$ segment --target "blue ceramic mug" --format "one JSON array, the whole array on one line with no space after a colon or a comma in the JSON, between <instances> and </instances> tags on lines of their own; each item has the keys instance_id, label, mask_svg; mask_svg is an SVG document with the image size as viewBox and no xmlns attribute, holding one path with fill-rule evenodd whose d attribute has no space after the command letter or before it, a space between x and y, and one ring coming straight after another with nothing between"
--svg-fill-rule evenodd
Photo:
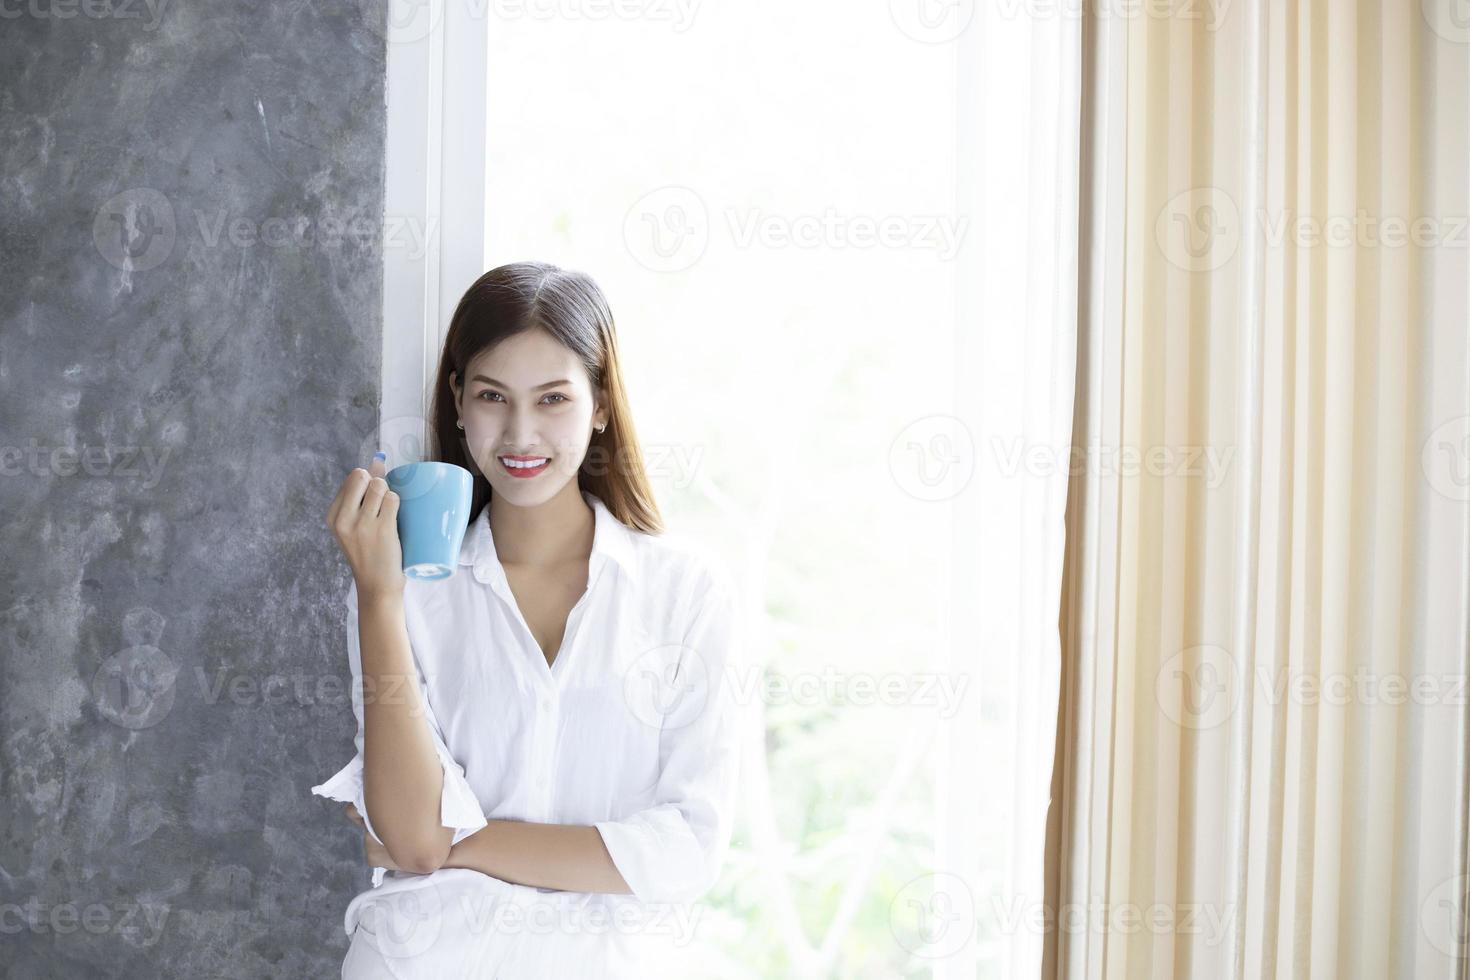
<instances>
[{"instance_id":1,"label":"blue ceramic mug","mask_svg":"<svg viewBox=\"0 0 1470 980\"><path fill-rule=\"evenodd\" d=\"M387 472L385 478L390 489L400 497L397 524L403 559L403 570L406 577L429 580L449 578L454 572L467 526L472 499L473 478L469 471L455 464L433 461L425 461L400 465Z\"/></svg>"}]
</instances>

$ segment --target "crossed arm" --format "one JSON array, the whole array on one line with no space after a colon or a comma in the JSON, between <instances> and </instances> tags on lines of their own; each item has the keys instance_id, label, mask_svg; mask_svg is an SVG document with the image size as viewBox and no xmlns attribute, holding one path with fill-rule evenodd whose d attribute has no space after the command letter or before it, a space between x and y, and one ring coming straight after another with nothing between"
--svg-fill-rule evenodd
<instances>
[{"instance_id":1,"label":"crossed arm","mask_svg":"<svg viewBox=\"0 0 1470 980\"><path fill-rule=\"evenodd\" d=\"M358 758L313 792L348 804L347 815L361 829L370 866L426 875L442 868L466 868L514 884L566 891L635 895L647 901L694 901L716 881L729 841L737 765L737 704L723 674L736 648L733 598L729 590L715 584L702 596L681 648L690 687L704 696L677 700L687 709L668 718L660 737L660 775L654 799L642 810L592 825L567 825L503 819L487 820L429 713L421 679L406 685L408 696L382 697L359 708ZM374 631L394 641L381 646L371 640L359 650L357 632L348 634L353 673L379 683L386 676L416 677L401 612L391 611L390 628ZM424 776L412 792L401 775L406 768ZM394 859L379 838L393 841ZM359 808L372 814L371 830Z\"/></svg>"},{"instance_id":2,"label":"crossed arm","mask_svg":"<svg viewBox=\"0 0 1470 980\"><path fill-rule=\"evenodd\" d=\"M426 875L442 867L465 867L509 882L565 890L629 894L631 890L617 869L596 827L495 820L454 844L452 828L441 825L441 795L445 789L445 772L438 754L413 659L401 596L358 600L355 582L348 594L348 607L354 610L357 629L349 634L349 656L355 675L363 677L365 693L359 717L359 750L364 759L362 778L364 803L374 817L372 832L354 803L346 803L345 813L362 831L369 866ZM397 858L372 833L392 842Z\"/></svg>"},{"instance_id":3,"label":"crossed arm","mask_svg":"<svg viewBox=\"0 0 1470 980\"><path fill-rule=\"evenodd\" d=\"M483 829L452 846L437 867L419 867L414 873L429 873L440 868L468 868L505 881L529 886L571 891L628 894L632 891L616 867L596 827L552 824L492 819ZM403 870L392 860L385 847L374 839L351 802L345 806L346 817L363 830L366 857L371 866Z\"/></svg>"}]
</instances>

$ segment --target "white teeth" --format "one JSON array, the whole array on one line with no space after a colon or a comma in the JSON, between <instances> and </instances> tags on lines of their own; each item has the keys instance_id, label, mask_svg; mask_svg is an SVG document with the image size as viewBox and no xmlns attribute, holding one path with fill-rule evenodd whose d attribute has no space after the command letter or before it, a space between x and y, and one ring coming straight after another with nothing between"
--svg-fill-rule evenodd
<instances>
[{"instance_id":1,"label":"white teeth","mask_svg":"<svg viewBox=\"0 0 1470 980\"><path fill-rule=\"evenodd\" d=\"M546 458L534 461L518 461L506 458L502 458L502 462L509 468L536 468L543 465L547 462Z\"/></svg>"}]
</instances>

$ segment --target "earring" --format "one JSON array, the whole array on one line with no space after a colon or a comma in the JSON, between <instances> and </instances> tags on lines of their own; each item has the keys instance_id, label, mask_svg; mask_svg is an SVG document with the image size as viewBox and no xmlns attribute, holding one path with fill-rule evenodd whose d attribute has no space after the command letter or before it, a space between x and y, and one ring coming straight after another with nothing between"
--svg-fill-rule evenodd
<instances>
[{"instance_id":1,"label":"earring","mask_svg":"<svg viewBox=\"0 0 1470 980\"><path fill-rule=\"evenodd\" d=\"M462 430L464 429L464 425L462 421L456 421L456 427Z\"/></svg>"},{"instance_id":2,"label":"earring","mask_svg":"<svg viewBox=\"0 0 1470 980\"><path fill-rule=\"evenodd\" d=\"M596 432L600 433L604 432L607 423L603 423L602 425L598 426Z\"/></svg>"}]
</instances>

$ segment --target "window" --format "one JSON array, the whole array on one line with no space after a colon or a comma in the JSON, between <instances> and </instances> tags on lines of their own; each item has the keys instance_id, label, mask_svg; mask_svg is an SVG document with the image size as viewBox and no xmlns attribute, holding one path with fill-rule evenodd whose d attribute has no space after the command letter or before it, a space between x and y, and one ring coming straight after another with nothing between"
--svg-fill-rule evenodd
<instances>
[{"instance_id":1,"label":"window","mask_svg":"<svg viewBox=\"0 0 1470 980\"><path fill-rule=\"evenodd\" d=\"M1045 708L1057 626L1032 584L1060 565L1060 540L1036 529L1058 525L1066 475L1034 473L1020 434L1066 446L1071 403L1039 413L1036 391L1051 379L1054 275L1028 229L1058 228L1077 173L1031 166L1055 148L1044 118L1065 132L1066 29L961 5L751 2L509 0L444 9L390 50L389 105L409 103L389 140L429 140L390 172L448 217L437 234L425 203L426 259L402 277L416 287L385 340L385 406L393 373L411 415L417 351L436 350L458 294L485 268L535 258L591 273L613 304L638 429L660 504L671 527L719 547L746 595L748 657L766 674L740 678L765 727L744 756L742 801L725 875L700 908L691 976L1001 977L1040 954L1040 864L1052 746L1031 737L1055 721Z\"/></svg>"}]
</instances>

